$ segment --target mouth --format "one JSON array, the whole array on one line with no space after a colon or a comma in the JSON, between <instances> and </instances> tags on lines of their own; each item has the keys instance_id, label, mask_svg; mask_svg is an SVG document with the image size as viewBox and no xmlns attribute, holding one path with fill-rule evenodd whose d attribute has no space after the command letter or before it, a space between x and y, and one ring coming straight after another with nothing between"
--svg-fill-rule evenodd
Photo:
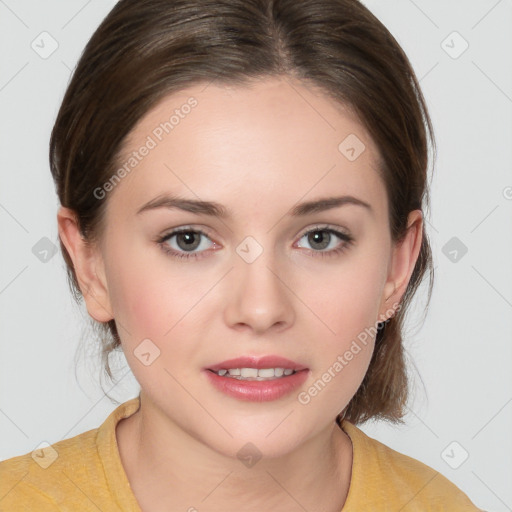
<instances>
[{"instance_id":1,"label":"mouth","mask_svg":"<svg viewBox=\"0 0 512 512\"><path fill-rule=\"evenodd\" d=\"M232 359L203 368L208 382L219 391L228 396L239 400L255 402L266 402L285 398L305 384L310 374L310 370L304 365L279 356L249 357L251 356Z\"/></svg>"},{"instance_id":2,"label":"mouth","mask_svg":"<svg viewBox=\"0 0 512 512\"><path fill-rule=\"evenodd\" d=\"M297 373L297 370L288 369L278 367L276 368L263 368L259 369L255 368L239 368L221 369L217 371L209 369L209 371L223 377L231 378L239 380L252 381L263 381L280 379ZM305 369L298 371L307 371Z\"/></svg>"},{"instance_id":3,"label":"mouth","mask_svg":"<svg viewBox=\"0 0 512 512\"><path fill-rule=\"evenodd\" d=\"M275 355L261 356L245 356L224 361L210 366L205 369L221 377L232 379L247 381L262 381L284 379L299 372L309 370L306 366L288 359Z\"/></svg>"}]
</instances>

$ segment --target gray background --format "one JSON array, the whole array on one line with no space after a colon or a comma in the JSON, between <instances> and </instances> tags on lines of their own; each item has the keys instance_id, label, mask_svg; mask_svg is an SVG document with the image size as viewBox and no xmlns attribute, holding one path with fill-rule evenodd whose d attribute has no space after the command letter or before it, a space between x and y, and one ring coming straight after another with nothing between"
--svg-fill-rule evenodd
<instances>
[{"instance_id":1,"label":"gray background","mask_svg":"<svg viewBox=\"0 0 512 512\"><path fill-rule=\"evenodd\" d=\"M375 422L361 426L366 433L438 470L466 492L479 507L495 511L512 510L512 386L510 377L512 368L512 222L511 124L512 112L512 1L398 0L367 0L363 3L386 25L406 51L421 82L434 125L438 146L432 189L432 208L427 227L433 246L436 281L427 320L421 326L425 289L418 294L405 345L411 362L412 399L404 427ZM58 203L48 165L48 142L51 129L71 71L89 37L114 4L113 0L56 0L46 1L0 0L0 169L1 175L0 198L1 254L0 289L0 460L31 451L43 441L53 443L99 426L117 404L106 397L100 385L99 361L92 334L84 333L87 312L74 304L68 289L62 255L42 252L58 240L56 218ZM138 386L121 355L117 371L118 385L103 384L120 403L138 394ZM54 43L59 45L50 56L40 54L51 50Z\"/></svg>"}]
</instances>

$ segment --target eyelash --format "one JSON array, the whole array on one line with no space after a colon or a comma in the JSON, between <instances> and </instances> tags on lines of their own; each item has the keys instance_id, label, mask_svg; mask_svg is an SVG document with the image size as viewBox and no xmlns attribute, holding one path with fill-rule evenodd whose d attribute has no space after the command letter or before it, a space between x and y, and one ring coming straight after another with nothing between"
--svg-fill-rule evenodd
<instances>
[{"instance_id":1,"label":"eyelash","mask_svg":"<svg viewBox=\"0 0 512 512\"><path fill-rule=\"evenodd\" d=\"M159 237L156 241L165 253L176 259L197 259L202 258L205 251L197 253L192 253L180 252L170 248L166 243L169 240L174 236L184 233L192 233L202 235L209 239L208 234L201 230L186 227L174 230L169 233ZM299 240L310 233L321 232L325 232L333 234L345 242L341 247L327 251L322 251L308 250L322 257L330 257L340 255L354 243L354 238L348 234L326 226L316 226L316 227L305 232L299 237Z\"/></svg>"}]
</instances>

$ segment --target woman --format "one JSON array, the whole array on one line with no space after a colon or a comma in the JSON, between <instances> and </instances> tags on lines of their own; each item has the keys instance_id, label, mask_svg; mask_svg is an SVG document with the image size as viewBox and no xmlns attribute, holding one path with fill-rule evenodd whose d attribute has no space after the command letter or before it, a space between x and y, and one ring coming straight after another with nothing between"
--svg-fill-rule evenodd
<instances>
[{"instance_id":1,"label":"woman","mask_svg":"<svg viewBox=\"0 0 512 512\"><path fill-rule=\"evenodd\" d=\"M2 509L67 510L306 510L311 511L394 510L479 511L462 491L433 469L366 436L357 426L371 418L399 422L404 414L408 389L401 330L409 303L428 270L432 276L431 251L423 220L423 208L428 205L428 141L433 141L432 126L419 85L405 54L385 27L356 0L236 0L216 1L120 0L94 34L85 49L65 95L50 140L50 163L59 198L58 231L72 289L84 299L90 316L102 327L106 372L109 352L121 347L141 388L140 396L119 406L99 428L0 464Z\"/></svg>"}]
</instances>

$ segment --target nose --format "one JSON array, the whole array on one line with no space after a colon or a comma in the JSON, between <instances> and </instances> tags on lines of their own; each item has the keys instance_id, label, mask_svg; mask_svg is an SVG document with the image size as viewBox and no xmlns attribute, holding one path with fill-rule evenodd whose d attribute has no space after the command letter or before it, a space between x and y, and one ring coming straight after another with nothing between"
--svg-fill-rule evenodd
<instances>
[{"instance_id":1,"label":"nose","mask_svg":"<svg viewBox=\"0 0 512 512\"><path fill-rule=\"evenodd\" d=\"M232 328L240 330L251 330L256 334L261 334L271 329L279 331L289 328L295 320L295 313L292 301L294 296L289 286L290 277L289 272L284 272L272 256L272 251L265 251L254 261L250 263L235 255L235 267L229 275L230 277L226 291L228 298L224 314L226 323Z\"/></svg>"}]
</instances>

